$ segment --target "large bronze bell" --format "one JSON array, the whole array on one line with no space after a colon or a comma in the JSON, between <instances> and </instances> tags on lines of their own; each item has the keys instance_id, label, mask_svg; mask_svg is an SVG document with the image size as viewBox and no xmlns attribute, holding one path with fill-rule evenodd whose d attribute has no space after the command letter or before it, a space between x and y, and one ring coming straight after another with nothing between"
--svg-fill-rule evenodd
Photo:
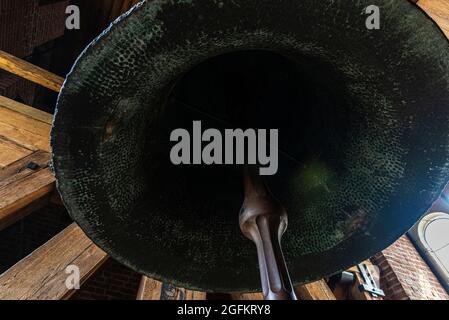
<instances>
[{"instance_id":1,"label":"large bronze bell","mask_svg":"<svg viewBox=\"0 0 449 320\"><path fill-rule=\"evenodd\" d=\"M253 244L239 231L238 214L244 200L243 167L238 165L196 165L174 166L170 160L170 132L176 128L191 129L193 121L200 120L204 128L279 128L279 166L277 174L265 178L266 185L288 214L288 229L281 240L286 262L294 285L310 282L352 266L385 248L410 228L440 194L449 177L449 45L443 34L423 12L407 1L375 0L348 1L344 0L154 0L142 2L117 21L85 50L68 76L59 98L52 134L53 162L59 191L71 215L91 239L113 257L142 274L187 288L212 292L254 291L260 289L257 254ZM373 4L380 8L381 27L373 30L366 28L364 9Z\"/></svg>"}]
</instances>

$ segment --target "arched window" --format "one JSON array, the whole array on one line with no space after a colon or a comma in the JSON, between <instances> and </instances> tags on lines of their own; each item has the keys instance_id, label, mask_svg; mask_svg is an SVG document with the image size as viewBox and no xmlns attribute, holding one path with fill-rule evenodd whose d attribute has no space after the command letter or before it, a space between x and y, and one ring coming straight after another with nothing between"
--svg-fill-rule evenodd
<instances>
[{"instance_id":1,"label":"arched window","mask_svg":"<svg viewBox=\"0 0 449 320\"><path fill-rule=\"evenodd\" d=\"M449 276L449 214L441 213L435 213L430 215L426 216L425 220L425 224L423 229L422 238L424 239L430 253L437 259L439 263Z\"/></svg>"},{"instance_id":2,"label":"arched window","mask_svg":"<svg viewBox=\"0 0 449 320\"><path fill-rule=\"evenodd\" d=\"M448 292L449 292L449 213L436 212L428 214L420 220L420 222L408 233L422 255Z\"/></svg>"}]
</instances>

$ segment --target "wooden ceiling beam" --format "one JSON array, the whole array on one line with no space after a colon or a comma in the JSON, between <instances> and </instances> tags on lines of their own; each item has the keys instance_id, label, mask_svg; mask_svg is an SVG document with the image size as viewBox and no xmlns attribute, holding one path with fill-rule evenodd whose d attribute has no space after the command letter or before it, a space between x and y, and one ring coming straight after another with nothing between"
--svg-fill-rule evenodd
<instances>
[{"instance_id":1,"label":"wooden ceiling beam","mask_svg":"<svg viewBox=\"0 0 449 320\"><path fill-rule=\"evenodd\" d=\"M22 260L0 276L0 300L56 300L67 299L74 293L74 289L68 288L66 281L70 273L66 273L67 267L72 266L78 267L80 274L80 284L84 283L107 259L106 253L96 246L83 232L76 224L72 224L56 236Z\"/></svg>"},{"instance_id":2,"label":"wooden ceiling beam","mask_svg":"<svg viewBox=\"0 0 449 320\"><path fill-rule=\"evenodd\" d=\"M230 296L232 301L233 300L250 301L259 301L264 300L264 297L262 293L232 293Z\"/></svg>"},{"instance_id":3,"label":"wooden ceiling beam","mask_svg":"<svg viewBox=\"0 0 449 320\"><path fill-rule=\"evenodd\" d=\"M336 300L335 296L327 284L325 280L321 280L314 282L310 283L300 286L296 287L296 293L299 300Z\"/></svg>"},{"instance_id":4,"label":"wooden ceiling beam","mask_svg":"<svg viewBox=\"0 0 449 320\"><path fill-rule=\"evenodd\" d=\"M52 119L52 115L2 96L0 96L0 230L4 229L35 211L48 204L51 195L55 189L55 179L49 167L50 157L50 134Z\"/></svg>"},{"instance_id":5,"label":"wooden ceiling beam","mask_svg":"<svg viewBox=\"0 0 449 320\"><path fill-rule=\"evenodd\" d=\"M2 69L16 75L40 85L54 91L59 92L65 79L63 78L21 59L0 50L0 69Z\"/></svg>"},{"instance_id":6,"label":"wooden ceiling beam","mask_svg":"<svg viewBox=\"0 0 449 320\"><path fill-rule=\"evenodd\" d=\"M298 300L336 300L335 296L327 284L325 280L320 280L315 282L296 287L295 290ZM230 295L232 300L263 300L263 293L234 293Z\"/></svg>"},{"instance_id":7,"label":"wooden ceiling beam","mask_svg":"<svg viewBox=\"0 0 449 320\"><path fill-rule=\"evenodd\" d=\"M440 27L449 39L449 2L446 0L418 0L417 5L423 9Z\"/></svg>"},{"instance_id":8,"label":"wooden ceiling beam","mask_svg":"<svg viewBox=\"0 0 449 320\"><path fill-rule=\"evenodd\" d=\"M50 154L43 151L37 151L23 158L0 170L0 231L28 215L33 211L45 206L48 202L51 194L55 188L55 179L49 168ZM30 168L30 164L36 165L36 168Z\"/></svg>"},{"instance_id":9,"label":"wooden ceiling beam","mask_svg":"<svg viewBox=\"0 0 449 320\"><path fill-rule=\"evenodd\" d=\"M53 115L49 113L40 110L24 104L18 102L9 98L0 95L0 107L16 112L23 115L27 117L44 123L50 126L52 125Z\"/></svg>"},{"instance_id":10,"label":"wooden ceiling beam","mask_svg":"<svg viewBox=\"0 0 449 320\"><path fill-rule=\"evenodd\" d=\"M28 115L24 114L25 110L21 112L15 111L8 107L3 106L2 101L6 100L4 97L0 97L0 136L4 137L21 146L34 151L39 150L50 152L50 137L51 125L47 123L33 118Z\"/></svg>"}]
</instances>

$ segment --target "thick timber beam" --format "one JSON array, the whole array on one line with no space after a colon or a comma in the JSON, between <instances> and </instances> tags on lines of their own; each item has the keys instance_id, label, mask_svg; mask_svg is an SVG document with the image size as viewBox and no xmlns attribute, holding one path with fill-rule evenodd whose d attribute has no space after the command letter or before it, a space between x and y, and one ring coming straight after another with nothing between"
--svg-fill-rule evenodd
<instances>
[{"instance_id":1,"label":"thick timber beam","mask_svg":"<svg viewBox=\"0 0 449 320\"><path fill-rule=\"evenodd\" d=\"M40 85L54 91L59 92L65 79L34 65L24 60L18 58L5 52L0 50L0 68L11 73Z\"/></svg>"},{"instance_id":2,"label":"thick timber beam","mask_svg":"<svg viewBox=\"0 0 449 320\"><path fill-rule=\"evenodd\" d=\"M324 280L319 280L319 281L296 287L295 290L297 296L299 300L337 300L327 284ZM234 293L230 295L232 300L263 300L263 293Z\"/></svg>"},{"instance_id":3,"label":"thick timber beam","mask_svg":"<svg viewBox=\"0 0 449 320\"><path fill-rule=\"evenodd\" d=\"M50 154L42 151L37 151L28 156L21 159L5 168L0 171L0 231L4 229L28 215L34 211L44 206L49 202L51 194L55 188L55 179L52 173L48 167L48 163L50 159ZM37 166L31 168L30 164Z\"/></svg>"},{"instance_id":4,"label":"thick timber beam","mask_svg":"<svg viewBox=\"0 0 449 320\"><path fill-rule=\"evenodd\" d=\"M337 300L327 284L325 280L321 280L314 282L296 287L296 293L299 300Z\"/></svg>"},{"instance_id":5,"label":"thick timber beam","mask_svg":"<svg viewBox=\"0 0 449 320\"><path fill-rule=\"evenodd\" d=\"M232 293L231 295L231 299L234 300L246 300L251 301L260 300L264 300L263 294L261 293Z\"/></svg>"},{"instance_id":6,"label":"thick timber beam","mask_svg":"<svg viewBox=\"0 0 449 320\"><path fill-rule=\"evenodd\" d=\"M440 27L448 38L449 36L449 1L445 0L419 0L417 3L419 7L421 7Z\"/></svg>"},{"instance_id":7,"label":"thick timber beam","mask_svg":"<svg viewBox=\"0 0 449 320\"><path fill-rule=\"evenodd\" d=\"M55 185L55 179L49 168L50 154L50 135L52 116L46 113L2 96L0 96L0 230L4 229L32 212L47 204Z\"/></svg>"},{"instance_id":8,"label":"thick timber beam","mask_svg":"<svg viewBox=\"0 0 449 320\"><path fill-rule=\"evenodd\" d=\"M106 253L93 244L76 224L72 224L60 233L0 276L0 300L56 300L67 299L74 293L74 289L69 289L65 282L70 273L66 273L67 266L75 266L79 268L80 274L80 284L84 283L107 259Z\"/></svg>"}]
</instances>

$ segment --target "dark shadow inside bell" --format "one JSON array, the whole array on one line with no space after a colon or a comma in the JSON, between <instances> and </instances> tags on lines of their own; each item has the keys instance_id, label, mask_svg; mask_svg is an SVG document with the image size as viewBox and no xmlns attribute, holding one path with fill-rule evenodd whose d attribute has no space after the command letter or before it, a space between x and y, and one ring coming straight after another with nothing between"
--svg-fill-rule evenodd
<instances>
[{"instance_id":1,"label":"dark shadow inside bell","mask_svg":"<svg viewBox=\"0 0 449 320\"><path fill-rule=\"evenodd\" d=\"M170 150L176 142L170 142L170 134L174 129L183 128L192 133L192 121L201 121L203 131L209 128L218 128L224 135L224 129L232 128L279 129L279 174L267 178L274 193L280 192L289 185L289 173L308 162L320 159L337 172L345 139L348 134L349 123L354 121L354 115L346 110L346 99L336 72L321 62L302 57L291 57L266 50L246 50L219 55L197 64L190 70L178 78L169 95L160 117L158 135L158 147L160 158L157 162L159 170L155 170L154 151L151 147L153 159L147 161L151 167L148 171L149 193L159 194L158 202L166 213L193 225L203 218L207 220L211 215L223 218L222 222L238 230L237 217L243 200L242 165L173 165L169 159ZM188 207L193 216L186 212Z\"/></svg>"}]
</instances>

